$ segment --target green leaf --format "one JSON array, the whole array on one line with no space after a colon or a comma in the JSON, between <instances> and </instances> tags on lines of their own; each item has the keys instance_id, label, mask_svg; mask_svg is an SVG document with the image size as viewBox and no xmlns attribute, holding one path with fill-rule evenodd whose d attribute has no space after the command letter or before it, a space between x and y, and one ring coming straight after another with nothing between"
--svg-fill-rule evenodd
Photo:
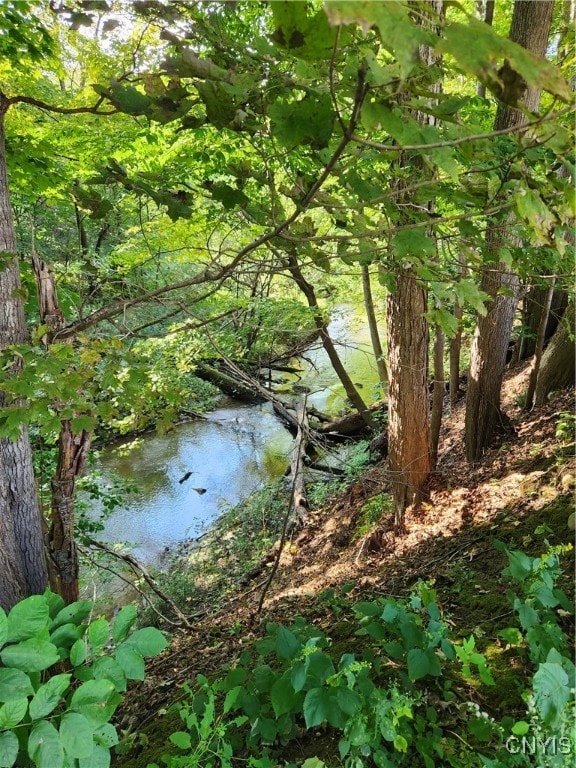
<instances>
[{"instance_id":1,"label":"green leaf","mask_svg":"<svg viewBox=\"0 0 576 768\"><path fill-rule=\"evenodd\" d=\"M16 645L7 646L0 652L0 656L4 665L12 668L16 668L29 673L42 671L57 663L60 659L56 646L48 641L32 638L31 639L22 641Z\"/></svg>"},{"instance_id":2,"label":"green leaf","mask_svg":"<svg viewBox=\"0 0 576 768\"><path fill-rule=\"evenodd\" d=\"M70 656L69 654L70 663L75 667L79 666L85 662L87 655L87 651L86 642L82 637L74 642L70 650Z\"/></svg>"},{"instance_id":3,"label":"green leaf","mask_svg":"<svg viewBox=\"0 0 576 768\"><path fill-rule=\"evenodd\" d=\"M305 719L306 727L311 728L327 722L334 727L341 728L344 726L345 718L337 702L335 689L317 688L313 688L308 691L304 700L303 709Z\"/></svg>"},{"instance_id":4,"label":"green leaf","mask_svg":"<svg viewBox=\"0 0 576 768\"><path fill-rule=\"evenodd\" d=\"M50 629L53 631L60 626L69 623L79 625L90 615L93 609L93 603L87 600L74 602L61 609L53 620Z\"/></svg>"},{"instance_id":5,"label":"green leaf","mask_svg":"<svg viewBox=\"0 0 576 768\"><path fill-rule=\"evenodd\" d=\"M276 638L276 654L279 659L291 659L297 654L301 646L300 642L295 635L291 631L280 625Z\"/></svg>"},{"instance_id":6,"label":"green leaf","mask_svg":"<svg viewBox=\"0 0 576 768\"><path fill-rule=\"evenodd\" d=\"M8 615L8 631L7 642L16 642L33 637L43 629L47 627L49 623L49 608L45 596L41 595L33 595L19 602L13 607Z\"/></svg>"},{"instance_id":7,"label":"green leaf","mask_svg":"<svg viewBox=\"0 0 576 768\"><path fill-rule=\"evenodd\" d=\"M108 748L117 745L119 741L116 729L111 723L104 723L94 731L93 737L96 743L103 747Z\"/></svg>"},{"instance_id":8,"label":"green leaf","mask_svg":"<svg viewBox=\"0 0 576 768\"><path fill-rule=\"evenodd\" d=\"M4 611L0 606L0 648L4 645L7 639L9 629L8 620Z\"/></svg>"},{"instance_id":9,"label":"green leaf","mask_svg":"<svg viewBox=\"0 0 576 768\"><path fill-rule=\"evenodd\" d=\"M0 735L0 768L12 768L18 756L19 750L19 744L17 736L12 732L6 732L1 734Z\"/></svg>"},{"instance_id":10,"label":"green leaf","mask_svg":"<svg viewBox=\"0 0 576 768\"><path fill-rule=\"evenodd\" d=\"M291 670L287 670L282 676L278 678L271 688L270 694L271 702L277 719L284 714L289 713L294 711L297 704L300 702L301 698L295 690L291 683Z\"/></svg>"},{"instance_id":11,"label":"green leaf","mask_svg":"<svg viewBox=\"0 0 576 768\"><path fill-rule=\"evenodd\" d=\"M176 731L171 733L169 737L170 741L174 744L180 749L185 750L190 750L192 745L191 737L189 733L181 731Z\"/></svg>"},{"instance_id":12,"label":"green leaf","mask_svg":"<svg viewBox=\"0 0 576 768\"><path fill-rule=\"evenodd\" d=\"M98 680L106 679L112 682L119 693L124 692L127 687L127 678L124 670L115 658L108 656L103 656L94 663L92 667L92 675L93 679Z\"/></svg>"},{"instance_id":13,"label":"green leaf","mask_svg":"<svg viewBox=\"0 0 576 768\"><path fill-rule=\"evenodd\" d=\"M286 101L278 100L270 106L269 111L272 132L274 136L281 145L289 149L302 145L312 145L316 150L327 146L332 135L335 116L330 94L321 92L310 92L300 101Z\"/></svg>"},{"instance_id":14,"label":"green leaf","mask_svg":"<svg viewBox=\"0 0 576 768\"><path fill-rule=\"evenodd\" d=\"M439 659L432 649L411 648L408 653L407 658L408 674L411 681L420 679L428 675L437 676L441 674L441 669Z\"/></svg>"},{"instance_id":15,"label":"green leaf","mask_svg":"<svg viewBox=\"0 0 576 768\"><path fill-rule=\"evenodd\" d=\"M59 734L55 727L49 722L43 720L33 726L28 741L28 753L37 768L63 768L64 764L64 755Z\"/></svg>"},{"instance_id":16,"label":"green leaf","mask_svg":"<svg viewBox=\"0 0 576 768\"><path fill-rule=\"evenodd\" d=\"M142 115L146 114L152 103L151 99L133 86L119 83L112 83L109 89L104 89L98 86L93 86L95 90L105 96L121 111L131 115Z\"/></svg>"},{"instance_id":17,"label":"green leaf","mask_svg":"<svg viewBox=\"0 0 576 768\"><path fill-rule=\"evenodd\" d=\"M78 762L78 768L110 768L111 760L109 750L105 747L98 745L94 745L92 753L88 758L80 758Z\"/></svg>"},{"instance_id":18,"label":"green leaf","mask_svg":"<svg viewBox=\"0 0 576 768\"><path fill-rule=\"evenodd\" d=\"M543 720L550 728L555 728L560 724L564 708L571 698L571 693L568 676L560 664L546 662L540 664L533 678L534 699L535 705Z\"/></svg>"},{"instance_id":19,"label":"green leaf","mask_svg":"<svg viewBox=\"0 0 576 768\"><path fill-rule=\"evenodd\" d=\"M137 618L137 611L135 605L127 605L119 611L114 620L112 634L113 640L118 644L124 641Z\"/></svg>"},{"instance_id":20,"label":"green leaf","mask_svg":"<svg viewBox=\"0 0 576 768\"><path fill-rule=\"evenodd\" d=\"M227 184L220 182L221 183L216 183L210 187L211 194L214 199L222 203L227 210L230 210L238 206L244 206L249 203L249 198L240 190L234 188Z\"/></svg>"},{"instance_id":21,"label":"green leaf","mask_svg":"<svg viewBox=\"0 0 576 768\"><path fill-rule=\"evenodd\" d=\"M151 657L159 654L168 646L168 642L163 634L157 629L153 627L147 627L136 631L126 639L125 644L135 648L143 657Z\"/></svg>"},{"instance_id":22,"label":"green leaf","mask_svg":"<svg viewBox=\"0 0 576 768\"><path fill-rule=\"evenodd\" d=\"M0 702L6 702L18 698L30 695L34 693L34 689L28 675L24 672L17 669L10 669L0 668Z\"/></svg>"},{"instance_id":23,"label":"green leaf","mask_svg":"<svg viewBox=\"0 0 576 768\"><path fill-rule=\"evenodd\" d=\"M420 262L426 257L433 257L436 253L436 244L434 240L419 229L413 230L403 230L397 233L392 239L395 255L398 259L405 259L412 262L416 261Z\"/></svg>"},{"instance_id":24,"label":"green leaf","mask_svg":"<svg viewBox=\"0 0 576 768\"><path fill-rule=\"evenodd\" d=\"M64 714L61 720L59 731L62 745L66 753L73 758L87 758L91 756L94 747L93 740L93 728L91 723L82 714L74 712L69 712Z\"/></svg>"},{"instance_id":25,"label":"green leaf","mask_svg":"<svg viewBox=\"0 0 576 768\"><path fill-rule=\"evenodd\" d=\"M115 656L116 660L122 669L127 679L138 680L144 680L145 676L145 664L142 656L137 649L124 644L117 649Z\"/></svg>"},{"instance_id":26,"label":"green leaf","mask_svg":"<svg viewBox=\"0 0 576 768\"><path fill-rule=\"evenodd\" d=\"M30 703L30 716L32 720L37 720L45 717L53 711L60 702L66 690L69 688L71 676L70 674L59 674L52 677L38 689Z\"/></svg>"},{"instance_id":27,"label":"green leaf","mask_svg":"<svg viewBox=\"0 0 576 768\"><path fill-rule=\"evenodd\" d=\"M12 729L20 723L26 714L28 707L28 698L21 698L19 699L13 699L0 706L0 730L8 730Z\"/></svg>"},{"instance_id":28,"label":"green leaf","mask_svg":"<svg viewBox=\"0 0 576 768\"><path fill-rule=\"evenodd\" d=\"M99 725L109 720L120 700L112 681L105 680L89 680L81 685L74 693L71 699L69 708L82 714L86 717L94 724Z\"/></svg>"},{"instance_id":29,"label":"green leaf","mask_svg":"<svg viewBox=\"0 0 576 768\"><path fill-rule=\"evenodd\" d=\"M523 736L527 734L530 729L530 724L524 721L517 721L512 727L512 733L519 736Z\"/></svg>"},{"instance_id":30,"label":"green leaf","mask_svg":"<svg viewBox=\"0 0 576 768\"><path fill-rule=\"evenodd\" d=\"M99 650L103 648L109 640L110 634L110 626L108 621L103 616L94 621L89 625L87 635L88 635L88 639L93 650Z\"/></svg>"}]
</instances>

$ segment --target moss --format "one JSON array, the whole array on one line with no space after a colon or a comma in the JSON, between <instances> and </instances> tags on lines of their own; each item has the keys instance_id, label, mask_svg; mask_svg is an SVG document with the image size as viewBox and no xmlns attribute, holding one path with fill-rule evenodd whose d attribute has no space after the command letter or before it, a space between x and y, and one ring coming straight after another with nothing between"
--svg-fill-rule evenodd
<instances>
[{"instance_id":1,"label":"moss","mask_svg":"<svg viewBox=\"0 0 576 768\"><path fill-rule=\"evenodd\" d=\"M176 712L168 712L163 716L155 717L140 730L133 731L122 743L122 751L126 750L126 754L113 754L112 765L116 768L140 768L151 763L162 765L162 756L166 754L174 754L178 751L169 741L170 734L181 728L182 723L179 716Z\"/></svg>"}]
</instances>

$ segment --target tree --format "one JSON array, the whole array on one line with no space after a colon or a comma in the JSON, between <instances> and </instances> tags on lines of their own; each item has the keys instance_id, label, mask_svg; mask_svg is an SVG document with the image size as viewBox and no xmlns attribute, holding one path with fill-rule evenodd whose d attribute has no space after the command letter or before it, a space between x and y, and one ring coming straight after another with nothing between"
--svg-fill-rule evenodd
<instances>
[{"instance_id":1,"label":"tree","mask_svg":"<svg viewBox=\"0 0 576 768\"><path fill-rule=\"evenodd\" d=\"M518 297L519 278L517 272L500 259L501 250L512 240L518 246L519 240L509 233L514 221L510 215L506 221L490 221L487 228L485 249L495 263L489 263L482 270L481 289L490 297L485 315L478 317L472 349L466 407L465 428L466 454L469 461L478 461L490 441L501 418L500 405L500 394L511 330ZM543 57L546 51L553 9L553 0L516 0L509 38L535 54ZM536 112L540 99L540 88L527 87L525 81L514 76L506 83L506 64L502 76L508 91L501 94L503 100L499 105L494 124L495 131L522 125L527 120L519 106L519 100L523 101L527 110Z\"/></svg>"},{"instance_id":2,"label":"tree","mask_svg":"<svg viewBox=\"0 0 576 768\"><path fill-rule=\"evenodd\" d=\"M543 405L552 391L575 384L575 376L576 350L574 340L574 329L576 321L575 303L571 300L561 321L543 355L539 369L534 398L534 405Z\"/></svg>"}]
</instances>

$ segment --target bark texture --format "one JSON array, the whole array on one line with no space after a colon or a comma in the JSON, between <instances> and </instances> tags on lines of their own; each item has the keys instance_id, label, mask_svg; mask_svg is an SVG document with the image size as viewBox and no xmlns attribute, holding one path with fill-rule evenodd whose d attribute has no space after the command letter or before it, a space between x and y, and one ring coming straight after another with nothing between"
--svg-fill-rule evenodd
<instances>
[{"instance_id":1,"label":"bark texture","mask_svg":"<svg viewBox=\"0 0 576 768\"><path fill-rule=\"evenodd\" d=\"M369 327L372 347L375 356L382 393L385 393L387 387L388 377L378 326L371 287L371 283L370 274L368 266L362 265L362 280L364 304Z\"/></svg>"},{"instance_id":2,"label":"bark texture","mask_svg":"<svg viewBox=\"0 0 576 768\"><path fill-rule=\"evenodd\" d=\"M48 582L44 552L42 522L36 492L30 443L27 429L22 427L16 440L0 438L0 557L0 602L4 608L9 608L19 599L31 594L43 592ZM4 137L4 119L7 106L4 96L0 93L0 257L3 261L0 265L0 351L13 344L23 343L29 340L20 290L19 268L16 253L17 248L10 202L6 165ZM0 390L0 408L6 404L6 398Z\"/></svg>"},{"instance_id":3,"label":"bark texture","mask_svg":"<svg viewBox=\"0 0 576 768\"><path fill-rule=\"evenodd\" d=\"M474 462L479 460L485 448L490 444L498 424L502 418L500 407L500 393L506 361L506 354L518 298L519 280L518 275L503 263L499 262L483 269L480 288L491 297L485 317L478 317L472 348L465 421L466 454L469 461ZM516 0L514 8L510 34L510 39L539 56L544 56L546 50L553 10L553 0ZM510 244L513 239L508 233L513 221L511 216L505 222L489 223L486 234L486 252L497 255L501 246ZM526 122L525 114L515 107L502 103L498 107L494 125L495 130L518 126ZM522 88L522 83L516 83L519 97L530 112L535 112L539 106L540 90L533 88ZM516 239L512 244L519 245L520 241Z\"/></svg>"},{"instance_id":4,"label":"bark texture","mask_svg":"<svg viewBox=\"0 0 576 768\"><path fill-rule=\"evenodd\" d=\"M535 395L535 405L543 405L551 392L575 384L575 376L576 352L573 335L576 321L576 304L571 301L562 320L543 355L537 381Z\"/></svg>"},{"instance_id":5,"label":"bark texture","mask_svg":"<svg viewBox=\"0 0 576 768\"><path fill-rule=\"evenodd\" d=\"M422 500L425 481L431 469L429 446L429 404L427 378L428 324L426 320L427 300L425 291L410 271L404 271L398 275L396 289L387 297L387 341L390 376L389 386L388 455L392 479L392 491L394 500L396 524L402 527L405 508Z\"/></svg>"}]
</instances>

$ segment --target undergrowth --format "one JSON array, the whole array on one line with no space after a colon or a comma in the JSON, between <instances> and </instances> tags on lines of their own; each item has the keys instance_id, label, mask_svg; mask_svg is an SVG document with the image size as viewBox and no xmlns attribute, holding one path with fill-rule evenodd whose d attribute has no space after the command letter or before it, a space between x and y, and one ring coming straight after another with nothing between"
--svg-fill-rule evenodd
<instances>
[{"instance_id":1,"label":"undergrowth","mask_svg":"<svg viewBox=\"0 0 576 768\"><path fill-rule=\"evenodd\" d=\"M516 620L498 633L500 643L522 660L522 670L505 683L517 685L521 693L522 712L500 712L484 708L482 691L499 686L473 634L460 637L431 584L419 581L408 598L383 598L355 603L347 594L329 597L336 615L346 614L353 630L346 649L331 640L319 627L297 617L290 627L269 622L264 637L211 680L202 675L184 687L184 700L169 710L169 716L178 715L181 725L170 736L171 749L161 759L166 768L235 768L241 765L251 768L395 768L515 768L521 766L564 768L571 765L576 751L573 729L575 671L563 622L574 608L557 583L561 576L560 558L572 545L548 546L539 558L501 545L509 564L502 574L509 584L508 597ZM337 747L336 754L324 751L303 758L301 746L307 740L318 745L326 735Z\"/></svg>"}]
</instances>

